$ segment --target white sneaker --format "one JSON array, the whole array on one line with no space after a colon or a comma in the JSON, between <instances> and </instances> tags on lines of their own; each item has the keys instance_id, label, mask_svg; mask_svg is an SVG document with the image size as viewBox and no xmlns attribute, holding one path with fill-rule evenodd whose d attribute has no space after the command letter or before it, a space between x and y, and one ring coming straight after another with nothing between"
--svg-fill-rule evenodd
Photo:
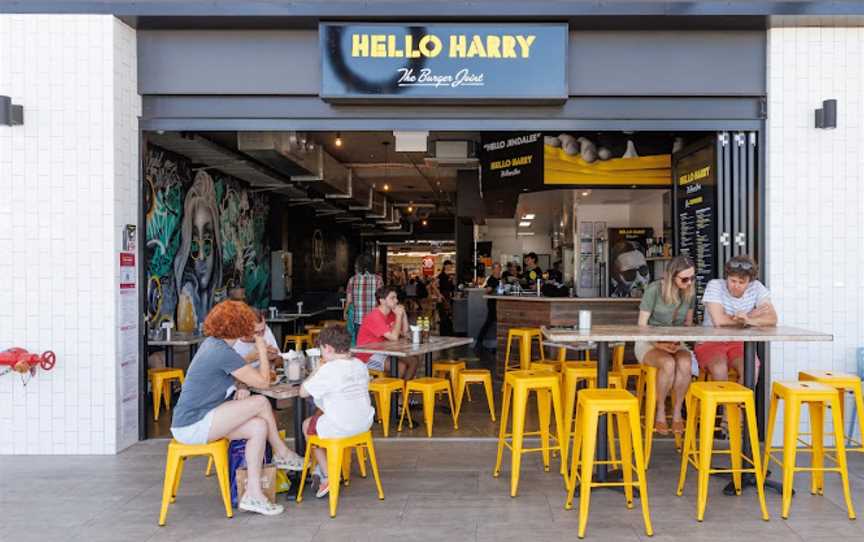
<instances>
[{"instance_id":1,"label":"white sneaker","mask_svg":"<svg viewBox=\"0 0 864 542\"><path fill-rule=\"evenodd\" d=\"M316 497L320 499L328 495L330 490L329 485L329 479L323 477L320 482L316 493Z\"/></svg>"},{"instance_id":2,"label":"white sneaker","mask_svg":"<svg viewBox=\"0 0 864 542\"><path fill-rule=\"evenodd\" d=\"M245 495L238 506L239 509L250 512L258 513L263 515L272 516L282 514L285 508L280 504L272 503L266 499L249 498Z\"/></svg>"},{"instance_id":3,"label":"white sneaker","mask_svg":"<svg viewBox=\"0 0 864 542\"><path fill-rule=\"evenodd\" d=\"M289 457L283 457L273 454L272 460L276 467L281 470L296 471L302 471L303 467L303 458L292 451Z\"/></svg>"}]
</instances>

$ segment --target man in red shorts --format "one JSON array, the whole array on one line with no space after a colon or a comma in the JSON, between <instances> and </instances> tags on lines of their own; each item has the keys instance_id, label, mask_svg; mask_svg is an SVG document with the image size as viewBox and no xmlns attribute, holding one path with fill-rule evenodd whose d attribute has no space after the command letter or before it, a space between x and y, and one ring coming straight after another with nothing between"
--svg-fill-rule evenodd
<instances>
[{"instance_id":1,"label":"man in red shorts","mask_svg":"<svg viewBox=\"0 0 864 542\"><path fill-rule=\"evenodd\" d=\"M728 261L724 268L726 279L714 279L707 284L702 300L705 307L703 326L707 327L744 326L776 326L778 318L770 299L770 291L756 278L758 271L755 263L749 256L736 256ZM743 363L744 353L743 342L705 342L696 344L694 352L700 368L707 370L714 381L727 381L729 368L737 370L739 383L743 384Z\"/></svg>"}]
</instances>

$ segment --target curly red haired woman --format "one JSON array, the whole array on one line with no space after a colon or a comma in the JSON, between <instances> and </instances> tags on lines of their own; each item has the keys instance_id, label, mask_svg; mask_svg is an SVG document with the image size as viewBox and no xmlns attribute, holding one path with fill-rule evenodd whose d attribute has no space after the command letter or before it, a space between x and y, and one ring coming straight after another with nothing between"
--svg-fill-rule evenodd
<instances>
[{"instance_id":1,"label":"curly red haired woman","mask_svg":"<svg viewBox=\"0 0 864 542\"><path fill-rule=\"evenodd\" d=\"M269 401L261 395L236 394L234 400L228 400L234 387L235 380L250 387L267 388L270 384L270 367L266 345L261 336L254 333L256 314L247 304L237 301L223 301L212 308L204 323L204 332L208 337L201 345L189 367L179 400L174 410L171 430L176 440L186 444L201 444L222 438L246 440L245 456L248 470L248 488L239 505L239 509L275 516L283 511L282 505L270 503L261 491L260 477L265 448L268 441L273 450L276 467L288 470L302 470L302 459L290 449L280 437ZM257 368L249 364L232 348L239 338L254 335L259 364Z\"/></svg>"}]
</instances>

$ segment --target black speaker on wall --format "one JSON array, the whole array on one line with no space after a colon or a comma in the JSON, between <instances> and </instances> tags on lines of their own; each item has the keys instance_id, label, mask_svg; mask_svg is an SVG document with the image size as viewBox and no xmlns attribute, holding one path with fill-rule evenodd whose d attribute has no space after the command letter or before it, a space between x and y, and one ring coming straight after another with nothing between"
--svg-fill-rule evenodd
<instances>
[{"instance_id":1,"label":"black speaker on wall","mask_svg":"<svg viewBox=\"0 0 864 542\"><path fill-rule=\"evenodd\" d=\"M829 99L823 101L823 108L815 110L815 127L823 129L833 129L837 127L837 99Z\"/></svg>"}]
</instances>

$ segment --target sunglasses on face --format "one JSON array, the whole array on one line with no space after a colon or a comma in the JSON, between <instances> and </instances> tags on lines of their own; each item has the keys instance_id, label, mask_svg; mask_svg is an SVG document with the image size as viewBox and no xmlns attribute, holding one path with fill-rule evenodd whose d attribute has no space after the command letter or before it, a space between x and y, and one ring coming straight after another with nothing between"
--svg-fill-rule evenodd
<instances>
[{"instance_id":1,"label":"sunglasses on face","mask_svg":"<svg viewBox=\"0 0 864 542\"><path fill-rule=\"evenodd\" d=\"M194 260L199 260L207 258L212 254L213 246L213 240L210 238L199 239L197 238L193 238L190 251L190 257Z\"/></svg>"},{"instance_id":2,"label":"sunglasses on face","mask_svg":"<svg viewBox=\"0 0 864 542\"><path fill-rule=\"evenodd\" d=\"M726 264L731 269L738 270L749 271L753 269L753 264L747 261L731 261Z\"/></svg>"}]
</instances>

